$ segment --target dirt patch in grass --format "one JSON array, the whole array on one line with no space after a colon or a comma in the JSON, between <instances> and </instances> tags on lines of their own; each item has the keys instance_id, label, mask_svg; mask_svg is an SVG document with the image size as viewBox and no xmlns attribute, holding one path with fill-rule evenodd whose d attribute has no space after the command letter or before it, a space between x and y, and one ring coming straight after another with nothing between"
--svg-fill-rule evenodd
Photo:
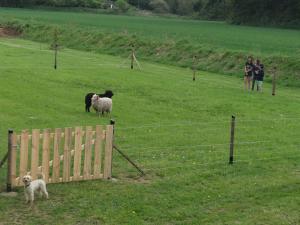
<instances>
[{"instance_id":1,"label":"dirt patch in grass","mask_svg":"<svg viewBox=\"0 0 300 225\"><path fill-rule=\"evenodd\" d=\"M1 194L0 192L0 196L7 197L17 197L18 193L16 192L2 192Z\"/></svg>"},{"instance_id":2,"label":"dirt patch in grass","mask_svg":"<svg viewBox=\"0 0 300 225\"><path fill-rule=\"evenodd\" d=\"M18 31L10 28L0 27L0 38L3 37L16 37L22 34Z\"/></svg>"},{"instance_id":3,"label":"dirt patch in grass","mask_svg":"<svg viewBox=\"0 0 300 225\"><path fill-rule=\"evenodd\" d=\"M119 181L117 180L119 180L132 183L145 184L151 184L151 183L154 178L150 175L142 176L136 175L132 176L127 174L121 174L123 173L119 174L118 175L114 181L117 182Z\"/></svg>"}]
</instances>

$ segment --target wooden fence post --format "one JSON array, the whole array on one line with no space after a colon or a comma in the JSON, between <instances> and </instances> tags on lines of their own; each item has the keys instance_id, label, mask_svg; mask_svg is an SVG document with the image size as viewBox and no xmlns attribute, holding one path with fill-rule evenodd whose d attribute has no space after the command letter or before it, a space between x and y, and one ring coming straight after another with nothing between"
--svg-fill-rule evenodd
<instances>
[{"instance_id":1,"label":"wooden fence post","mask_svg":"<svg viewBox=\"0 0 300 225\"><path fill-rule=\"evenodd\" d=\"M115 124L115 120L111 119L110 121L110 125L114 126L113 127L113 135L115 133L114 128ZM114 138L114 137L113 136L113 138Z\"/></svg>"},{"instance_id":2,"label":"wooden fence post","mask_svg":"<svg viewBox=\"0 0 300 225\"><path fill-rule=\"evenodd\" d=\"M8 159L7 182L7 192L11 192L12 190L12 181L13 165L14 165L13 158L13 149L14 151L13 144L13 130L9 129L11 130L8 130Z\"/></svg>"},{"instance_id":3,"label":"wooden fence post","mask_svg":"<svg viewBox=\"0 0 300 225\"><path fill-rule=\"evenodd\" d=\"M57 68L57 44L55 44L55 54L54 67L55 71Z\"/></svg>"},{"instance_id":4,"label":"wooden fence post","mask_svg":"<svg viewBox=\"0 0 300 225\"><path fill-rule=\"evenodd\" d=\"M54 46L53 45L54 49L54 68L56 71L57 67L57 59L58 43L58 34L57 29L55 29L54 34L54 44L53 42Z\"/></svg>"},{"instance_id":5,"label":"wooden fence post","mask_svg":"<svg viewBox=\"0 0 300 225\"><path fill-rule=\"evenodd\" d=\"M232 116L231 126L231 130L230 145L230 149L229 164L233 164L234 158L234 145L235 129L235 116Z\"/></svg>"},{"instance_id":6,"label":"wooden fence post","mask_svg":"<svg viewBox=\"0 0 300 225\"><path fill-rule=\"evenodd\" d=\"M115 128L115 120L111 119L110 122L111 127L112 125L112 142L111 140L112 145L111 160L111 175L112 173L113 167L112 169L113 163L113 150L114 142Z\"/></svg>"},{"instance_id":7,"label":"wooden fence post","mask_svg":"<svg viewBox=\"0 0 300 225\"><path fill-rule=\"evenodd\" d=\"M272 87L272 96L275 96L276 95L275 91L276 93L276 67L274 67L272 72L273 72Z\"/></svg>"},{"instance_id":8,"label":"wooden fence post","mask_svg":"<svg viewBox=\"0 0 300 225\"><path fill-rule=\"evenodd\" d=\"M134 46L132 46L131 59L131 69L134 69Z\"/></svg>"},{"instance_id":9,"label":"wooden fence post","mask_svg":"<svg viewBox=\"0 0 300 225\"><path fill-rule=\"evenodd\" d=\"M194 56L193 61L193 67L192 65L193 73L193 81L197 80L196 79L196 56Z\"/></svg>"}]
</instances>

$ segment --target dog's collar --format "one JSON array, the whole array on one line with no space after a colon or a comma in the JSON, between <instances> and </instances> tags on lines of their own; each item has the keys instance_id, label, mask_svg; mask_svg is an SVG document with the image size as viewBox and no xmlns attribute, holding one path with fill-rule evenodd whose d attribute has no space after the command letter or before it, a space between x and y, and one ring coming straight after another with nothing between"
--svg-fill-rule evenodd
<instances>
[{"instance_id":1,"label":"dog's collar","mask_svg":"<svg viewBox=\"0 0 300 225\"><path fill-rule=\"evenodd\" d=\"M30 182L29 184L25 185L25 189L26 188L30 186Z\"/></svg>"}]
</instances>

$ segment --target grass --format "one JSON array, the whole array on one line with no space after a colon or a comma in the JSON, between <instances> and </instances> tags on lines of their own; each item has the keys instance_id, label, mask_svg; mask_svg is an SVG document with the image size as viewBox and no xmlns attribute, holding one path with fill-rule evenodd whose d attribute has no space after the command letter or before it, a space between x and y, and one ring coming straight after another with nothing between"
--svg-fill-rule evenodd
<instances>
[{"instance_id":1,"label":"grass","mask_svg":"<svg viewBox=\"0 0 300 225\"><path fill-rule=\"evenodd\" d=\"M60 30L60 44L66 47L75 49L122 56L129 55L129 44L135 44L138 57L149 61L191 67L193 55L198 55L197 67L201 70L226 74L242 76L243 72L243 65L248 55L261 58L269 73L273 66L277 66L280 83L291 86L300 86L299 62L300 58L300 30L268 28L230 25L223 22L213 22L152 17L126 16L71 12L39 10L1 8L0 13L0 24L7 24L17 20L17 26L21 26L24 32L23 37L31 40L48 43L52 41L54 26Z\"/></svg>"},{"instance_id":2,"label":"grass","mask_svg":"<svg viewBox=\"0 0 300 225\"><path fill-rule=\"evenodd\" d=\"M114 152L113 175L118 182L98 181L48 185L50 199L46 201L38 199L32 210L25 205L22 188L17 190L18 194L17 198L0 197L0 222L6 224L181 224L300 224L300 219L298 211L300 201L299 182L299 141L300 115L299 111L300 99L299 90L280 86L276 97L271 96L271 86L265 83L264 93L249 93L242 90L242 79L206 72L198 72L196 83L192 81L191 70L178 67L162 65L140 61L144 70L130 70L126 67L119 67L124 58L66 49L60 50L58 70L52 69L53 55L47 45L18 39L0 39L0 155L4 155L7 144L6 129L11 128L19 132L23 129L68 127L104 124L109 123L109 118L98 118L94 113L88 114L84 112L84 95L91 91L100 92L111 88L115 93L112 117L116 120L116 144L143 168L148 175L144 178L140 178L137 172ZM230 118L233 113L237 118L235 159L236 163L232 166L228 165L228 148L230 125ZM5 188L5 168L0 170L0 188Z\"/></svg>"},{"instance_id":3,"label":"grass","mask_svg":"<svg viewBox=\"0 0 300 225\"><path fill-rule=\"evenodd\" d=\"M177 40L185 40L194 44L204 43L210 47L239 51L246 51L271 55L299 55L300 47L299 39L300 37L300 31L295 30L241 26L230 25L223 22L213 22L194 20L170 19L166 18L154 17L126 16L85 13L49 11L24 9L13 9L1 8L0 15L13 19L20 19L30 23L34 21L38 21L45 24L68 25L85 28L95 28L102 31L109 32L122 32L126 31L141 36L158 40L171 38Z\"/></svg>"}]
</instances>

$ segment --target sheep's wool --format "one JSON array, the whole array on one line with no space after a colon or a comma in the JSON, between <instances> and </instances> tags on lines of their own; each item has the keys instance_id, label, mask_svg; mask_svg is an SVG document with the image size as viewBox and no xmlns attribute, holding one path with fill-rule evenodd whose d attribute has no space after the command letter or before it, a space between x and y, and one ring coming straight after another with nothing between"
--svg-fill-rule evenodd
<instances>
[{"instance_id":1,"label":"sheep's wool","mask_svg":"<svg viewBox=\"0 0 300 225\"><path fill-rule=\"evenodd\" d=\"M112 110L112 99L104 97L105 98L100 98L99 96L95 94L92 98L92 105L95 110L96 111L100 113L106 113L104 112L110 113Z\"/></svg>"}]
</instances>

